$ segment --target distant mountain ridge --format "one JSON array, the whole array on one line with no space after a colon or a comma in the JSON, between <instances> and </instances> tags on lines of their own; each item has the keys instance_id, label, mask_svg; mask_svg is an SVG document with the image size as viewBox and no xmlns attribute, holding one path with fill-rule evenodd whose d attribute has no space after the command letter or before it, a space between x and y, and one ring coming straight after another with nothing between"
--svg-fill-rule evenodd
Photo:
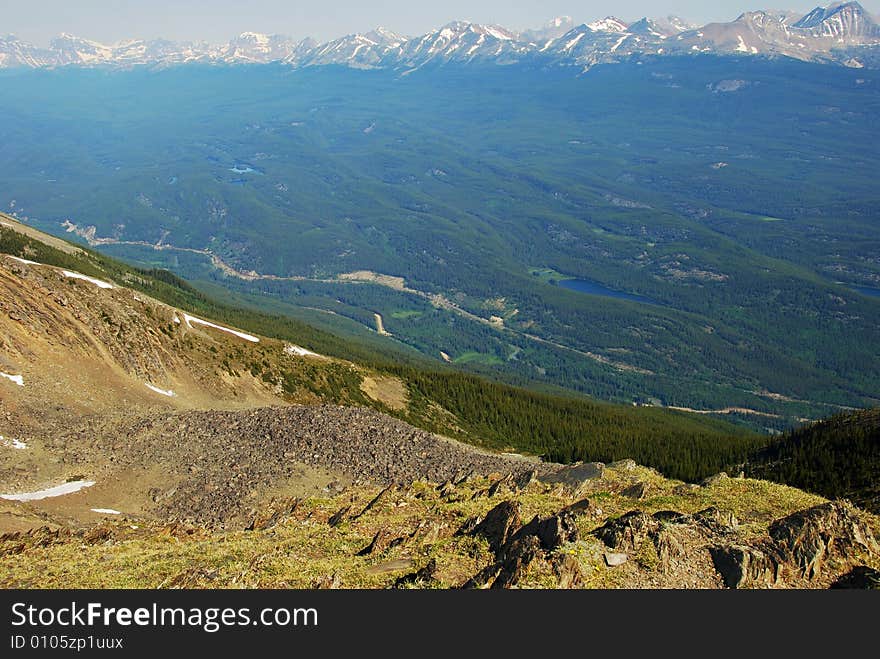
<instances>
[{"instance_id":1,"label":"distant mountain ridge","mask_svg":"<svg viewBox=\"0 0 880 659\"><path fill-rule=\"evenodd\" d=\"M322 44L312 39L295 40L285 36L244 32L221 46L202 42L186 42L131 40L107 45L64 33L53 39L48 48L40 48L11 36L0 38L0 68L51 68L65 66L167 66L188 63L281 63L296 67L329 65L410 70L433 64L455 63L528 64L589 67L599 63L616 61L638 54L657 56L708 53L727 55L786 56L801 60L837 63L858 67L865 65L858 55L880 46L880 24L857 2L844 2L816 8L800 18L795 13L766 10L747 12L730 22L694 26L677 17L645 18L629 23L613 16L576 26L570 16L555 18L539 29L516 32L500 26L455 21L423 35L408 38L380 27L364 34L351 34Z\"/></svg>"}]
</instances>

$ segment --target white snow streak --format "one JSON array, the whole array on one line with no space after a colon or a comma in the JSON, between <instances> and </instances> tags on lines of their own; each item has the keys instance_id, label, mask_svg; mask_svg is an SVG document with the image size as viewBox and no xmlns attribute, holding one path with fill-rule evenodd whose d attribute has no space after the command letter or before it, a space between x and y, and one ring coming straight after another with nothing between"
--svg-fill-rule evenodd
<instances>
[{"instance_id":1,"label":"white snow streak","mask_svg":"<svg viewBox=\"0 0 880 659\"><path fill-rule=\"evenodd\" d=\"M66 270L62 270L62 273L65 277L70 278L83 280L93 284L103 289L111 289L115 287L107 282L83 275L84 274ZM15 256L9 255L5 255L16 261L24 264L49 267L54 267L41 263Z\"/></svg>"},{"instance_id":2,"label":"white snow streak","mask_svg":"<svg viewBox=\"0 0 880 659\"><path fill-rule=\"evenodd\" d=\"M510 37L503 33L496 30L491 27L486 27L486 32L497 39L502 40L510 40Z\"/></svg>"},{"instance_id":3,"label":"white snow streak","mask_svg":"<svg viewBox=\"0 0 880 659\"><path fill-rule=\"evenodd\" d=\"M8 379L19 386L24 386L23 375L12 375L0 372L0 377Z\"/></svg>"},{"instance_id":4,"label":"white snow streak","mask_svg":"<svg viewBox=\"0 0 880 659\"><path fill-rule=\"evenodd\" d=\"M176 395L173 390L164 390L154 386L153 384L145 383L146 387L147 387L153 391L167 397L173 397Z\"/></svg>"},{"instance_id":5,"label":"white snow streak","mask_svg":"<svg viewBox=\"0 0 880 659\"><path fill-rule=\"evenodd\" d=\"M260 339L252 335L241 332L225 327L188 315L190 314L183 313L184 319L188 327L192 328L192 323L194 323L209 327L232 334L250 342L258 343Z\"/></svg>"},{"instance_id":6,"label":"white snow streak","mask_svg":"<svg viewBox=\"0 0 880 659\"><path fill-rule=\"evenodd\" d=\"M583 37L585 33L580 33L575 37L565 44L564 50L569 50L579 42Z\"/></svg>"},{"instance_id":7,"label":"white snow streak","mask_svg":"<svg viewBox=\"0 0 880 659\"><path fill-rule=\"evenodd\" d=\"M300 357L308 356L319 357L323 358L323 355L313 352L299 346L291 344L287 344L284 348L284 354L292 356L302 356Z\"/></svg>"},{"instance_id":8,"label":"white snow streak","mask_svg":"<svg viewBox=\"0 0 880 659\"><path fill-rule=\"evenodd\" d=\"M85 488L95 485L95 481L73 481L35 492L12 494L0 494L0 498L8 500L21 501L31 501L60 496L73 493Z\"/></svg>"},{"instance_id":9,"label":"white snow streak","mask_svg":"<svg viewBox=\"0 0 880 659\"><path fill-rule=\"evenodd\" d=\"M18 262L29 265L42 265L42 264L26 259L10 255L6 255L10 258Z\"/></svg>"},{"instance_id":10,"label":"white snow streak","mask_svg":"<svg viewBox=\"0 0 880 659\"><path fill-rule=\"evenodd\" d=\"M111 289L115 287L112 284L74 272L66 270L61 271L65 277L83 280L93 284L103 289Z\"/></svg>"},{"instance_id":11,"label":"white snow streak","mask_svg":"<svg viewBox=\"0 0 880 659\"><path fill-rule=\"evenodd\" d=\"M118 515L122 514L121 512L113 509L105 508L92 508L91 511L97 513L101 514L114 515Z\"/></svg>"}]
</instances>

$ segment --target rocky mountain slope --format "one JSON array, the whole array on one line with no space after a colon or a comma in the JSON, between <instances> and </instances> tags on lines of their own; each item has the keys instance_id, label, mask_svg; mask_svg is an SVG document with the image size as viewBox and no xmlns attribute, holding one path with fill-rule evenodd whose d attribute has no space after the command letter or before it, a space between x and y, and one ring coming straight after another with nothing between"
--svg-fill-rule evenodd
<instances>
[{"instance_id":1,"label":"rocky mountain slope","mask_svg":"<svg viewBox=\"0 0 880 659\"><path fill-rule=\"evenodd\" d=\"M141 285L132 269L101 277L82 250L5 218L2 230L36 239L15 255L0 254L0 585L8 587L136 586L141 587L688 587L826 587L834 584L871 585L880 561L875 539L879 519L850 505L763 481L717 475L699 486L672 480L632 462L557 464L518 454L488 452L417 428L384 414L413 405L414 394L404 383L375 370L189 313L126 286ZM429 400L429 412L453 429L457 417ZM39 262L50 254L61 266Z\"/></svg>"},{"instance_id":2,"label":"rocky mountain slope","mask_svg":"<svg viewBox=\"0 0 880 659\"><path fill-rule=\"evenodd\" d=\"M661 19L646 18L630 23L612 16L576 26L569 16L556 19L539 29L518 33L499 26L456 21L421 36L405 37L381 28L362 34L348 35L322 44L310 39L297 41L284 36L244 32L223 45L134 40L107 45L65 34L54 39L46 50L11 37L0 38L0 67L21 67L171 65L186 63L281 63L296 67L336 64L360 68L388 68L406 71L434 64L453 63L531 64L587 67L636 55L659 55L701 53L756 55L781 55L806 60L833 61L857 67L864 64L858 59L872 56L866 49L880 45L880 27L857 1L818 7L800 19L788 12L766 11L747 12L729 23L714 23L697 28L674 16Z\"/></svg>"}]
</instances>

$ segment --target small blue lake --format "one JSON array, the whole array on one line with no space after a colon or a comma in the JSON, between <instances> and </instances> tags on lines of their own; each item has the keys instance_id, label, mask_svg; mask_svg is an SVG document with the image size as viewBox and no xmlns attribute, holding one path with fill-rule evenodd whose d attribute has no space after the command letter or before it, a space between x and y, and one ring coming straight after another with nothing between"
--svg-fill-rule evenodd
<instances>
[{"instance_id":1,"label":"small blue lake","mask_svg":"<svg viewBox=\"0 0 880 659\"><path fill-rule=\"evenodd\" d=\"M620 299L649 304L659 304L649 298L610 289L592 281L576 279L570 279L568 280L559 280L557 284L561 287L578 292Z\"/></svg>"},{"instance_id":2,"label":"small blue lake","mask_svg":"<svg viewBox=\"0 0 880 659\"><path fill-rule=\"evenodd\" d=\"M880 288L865 287L853 286L848 287L854 291L867 296L874 297L880 297Z\"/></svg>"}]
</instances>

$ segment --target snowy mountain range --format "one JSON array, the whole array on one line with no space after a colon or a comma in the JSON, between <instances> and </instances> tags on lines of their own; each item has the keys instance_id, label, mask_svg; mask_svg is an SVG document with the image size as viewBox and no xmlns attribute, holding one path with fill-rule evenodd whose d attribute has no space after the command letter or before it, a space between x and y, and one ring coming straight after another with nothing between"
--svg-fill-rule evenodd
<instances>
[{"instance_id":1,"label":"snowy mountain range","mask_svg":"<svg viewBox=\"0 0 880 659\"><path fill-rule=\"evenodd\" d=\"M284 36L244 32L221 46L202 42L184 42L131 40L108 45L66 34L59 35L44 49L11 37L0 38L0 68L80 66L166 66L192 62L213 63L282 63L296 67L336 64L359 68L388 68L406 71L432 64L465 63L567 65L587 68L598 63L618 61L637 54L664 55L703 53L778 56L862 66L864 57L876 61L880 38L880 24L857 2L845 2L815 9L804 16L778 11L747 11L732 22L694 26L675 16L626 22L612 16L586 24L575 25L570 17L557 18L538 29L518 33L499 26L456 21L421 36L405 37L380 27L368 33L348 35L323 44L310 39L298 41Z\"/></svg>"}]
</instances>

